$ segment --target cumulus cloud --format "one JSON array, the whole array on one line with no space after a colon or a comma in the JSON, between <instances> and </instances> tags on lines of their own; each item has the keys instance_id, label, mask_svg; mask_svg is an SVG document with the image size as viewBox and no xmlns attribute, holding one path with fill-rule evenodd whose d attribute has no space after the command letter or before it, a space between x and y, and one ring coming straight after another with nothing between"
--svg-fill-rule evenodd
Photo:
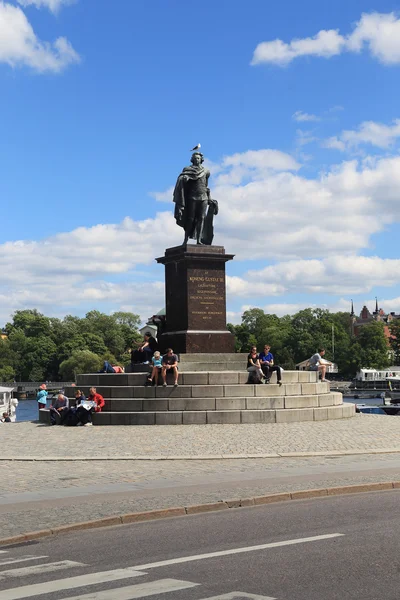
<instances>
[{"instance_id":1,"label":"cumulus cloud","mask_svg":"<svg viewBox=\"0 0 400 600\"><path fill-rule=\"evenodd\" d=\"M219 163L216 176L210 179L212 196L219 201L220 211L215 222L215 243L224 245L227 251L236 254L235 262L238 266L242 260L262 260L265 267L240 276L227 276L228 301L233 303L236 298L275 298L297 293L338 295L368 293L373 286L393 286L400 280L400 260L359 256L370 243L371 236L391 224L400 222L398 191L400 187L400 156L347 161L312 179L300 174L298 163L290 155L263 150L224 157ZM169 208L145 220L124 219L120 224L99 224L89 228L80 228L40 240L9 242L0 245L0 267L2 278L0 303L2 314L24 306L62 311L72 305L82 311L86 308L109 306L114 309L141 302L136 290L137 283L129 285L120 280L141 281L134 269L145 267L148 277L149 300L142 303L143 316L160 309L164 302L163 291L152 296L152 286L163 280L164 271L161 266L150 272L148 268L157 256L163 255L165 248L181 244L184 232L174 224L172 199Z\"/></svg>"},{"instance_id":2,"label":"cumulus cloud","mask_svg":"<svg viewBox=\"0 0 400 600\"><path fill-rule=\"evenodd\" d=\"M263 63L269 63L284 66L288 64L296 58L303 56L315 56L327 58L346 52L360 53L366 47L372 56L384 64L398 64L400 60L400 22L395 13L382 13L374 12L369 14L363 14L351 33L346 35L340 34L338 30L321 30L315 36L301 39L294 39L288 43L278 39L261 43L256 47L251 64L255 65Z\"/></svg>"},{"instance_id":3,"label":"cumulus cloud","mask_svg":"<svg viewBox=\"0 0 400 600\"><path fill-rule=\"evenodd\" d=\"M22 66L27 66L39 72L44 72L48 71L58 73L71 64L80 62L80 57L65 37L59 37L52 43L39 40L22 9L0 0L0 61L13 67Z\"/></svg>"},{"instance_id":4,"label":"cumulus cloud","mask_svg":"<svg viewBox=\"0 0 400 600\"><path fill-rule=\"evenodd\" d=\"M400 135L400 119L395 119L391 125L387 125L371 121L367 121L362 123L357 130L344 130L340 135L329 138L322 143L324 147L336 149L343 151L348 150L363 144L367 144L381 148L387 148L393 145Z\"/></svg>"},{"instance_id":5,"label":"cumulus cloud","mask_svg":"<svg viewBox=\"0 0 400 600\"><path fill-rule=\"evenodd\" d=\"M54 13L58 12L61 7L64 6L69 5L75 2L75 0L16 0L21 6L26 7L32 5L38 8L47 8Z\"/></svg>"},{"instance_id":6,"label":"cumulus cloud","mask_svg":"<svg viewBox=\"0 0 400 600\"><path fill-rule=\"evenodd\" d=\"M312 121L316 122L322 120L317 116L313 114L309 114L304 112L300 110L297 110L292 116L293 120L300 122L308 122Z\"/></svg>"}]
</instances>

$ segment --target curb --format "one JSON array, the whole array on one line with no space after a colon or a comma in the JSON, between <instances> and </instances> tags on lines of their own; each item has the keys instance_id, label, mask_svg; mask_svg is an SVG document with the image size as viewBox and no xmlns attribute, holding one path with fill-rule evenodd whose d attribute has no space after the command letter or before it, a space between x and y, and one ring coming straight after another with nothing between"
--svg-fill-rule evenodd
<instances>
[{"instance_id":1,"label":"curb","mask_svg":"<svg viewBox=\"0 0 400 600\"><path fill-rule=\"evenodd\" d=\"M52 462L107 461L184 461L207 460L227 460L250 459L289 458L324 457L325 456L343 456L360 455L400 453L400 447L398 448L360 449L346 450L330 450L315 452L292 452L249 454L244 454L198 455L194 456L176 455L156 455L152 456L140 455L116 456L112 457L108 456L78 456L48 457L44 458L28 456L14 457L16 456L0 456L0 462Z\"/></svg>"},{"instance_id":2,"label":"curb","mask_svg":"<svg viewBox=\"0 0 400 600\"><path fill-rule=\"evenodd\" d=\"M28 542L55 535L78 531L161 519L234 509L236 508L256 506L275 503L349 494L400 489L400 481L380 482L326 488L303 490L291 492L275 493L257 497L227 500L184 507L177 507L147 511L107 517L99 519L71 524L0 539L0 547Z\"/></svg>"}]
</instances>

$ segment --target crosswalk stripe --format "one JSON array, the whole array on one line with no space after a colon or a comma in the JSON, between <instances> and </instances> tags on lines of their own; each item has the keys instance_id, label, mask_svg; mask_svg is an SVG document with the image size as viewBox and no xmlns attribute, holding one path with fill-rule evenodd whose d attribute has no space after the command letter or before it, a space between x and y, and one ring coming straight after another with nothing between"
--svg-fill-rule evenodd
<instances>
[{"instance_id":1,"label":"crosswalk stripe","mask_svg":"<svg viewBox=\"0 0 400 600\"><path fill-rule=\"evenodd\" d=\"M240 592L233 592L225 594L201 599L199 600L276 600L276 598L255 594L251 594ZM66 599L69 600L71 599Z\"/></svg>"},{"instance_id":2,"label":"crosswalk stripe","mask_svg":"<svg viewBox=\"0 0 400 600\"><path fill-rule=\"evenodd\" d=\"M117 600L133 600L139 598L143 598L157 594L161 594L192 588L199 585L199 584L186 581L171 579L163 579L155 581L119 588L114 588L109 590L71 597L66 598L65 600Z\"/></svg>"},{"instance_id":3,"label":"crosswalk stripe","mask_svg":"<svg viewBox=\"0 0 400 600\"><path fill-rule=\"evenodd\" d=\"M233 555L274 548L332 539L343 536L344 534L338 533L334 533L304 538L300 538L276 542L253 546L249 546L220 551L213 552L205 554L193 555L151 563L133 566L134 569L146 571L150 569L196 561L218 557Z\"/></svg>"},{"instance_id":4,"label":"crosswalk stripe","mask_svg":"<svg viewBox=\"0 0 400 600\"><path fill-rule=\"evenodd\" d=\"M49 557L45 555L39 556L32 555L29 555L15 559L12 559L8 558L0 560L0 567L3 566L13 564L30 561L32 560L36 560L48 558Z\"/></svg>"},{"instance_id":5,"label":"crosswalk stripe","mask_svg":"<svg viewBox=\"0 0 400 600\"><path fill-rule=\"evenodd\" d=\"M87 566L86 564L73 561L64 560L52 563L34 565L26 567L11 569L0 571L0 580L16 577L30 576L33 575L40 574L40 575L56 571L74 567L82 567Z\"/></svg>"},{"instance_id":6,"label":"crosswalk stripe","mask_svg":"<svg viewBox=\"0 0 400 600\"><path fill-rule=\"evenodd\" d=\"M105 583L146 575L146 573L140 572L132 568L125 568L108 571L98 572L41 583L14 588L8 590L0 591L0 600L19 600L49 593L65 590L71 590L76 588Z\"/></svg>"}]
</instances>

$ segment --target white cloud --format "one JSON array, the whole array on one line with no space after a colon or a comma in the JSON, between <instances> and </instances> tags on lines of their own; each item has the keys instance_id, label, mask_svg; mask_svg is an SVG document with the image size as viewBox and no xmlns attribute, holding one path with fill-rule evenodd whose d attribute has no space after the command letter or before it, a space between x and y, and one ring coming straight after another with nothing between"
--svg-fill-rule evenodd
<instances>
[{"instance_id":1,"label":"white cloud","mask_svg":"<svg viewBox=\"0 0 400 600\"><path fill-rule=\"evenodd\" d=\"M400 21L394 13L379 13L375 12L370 14L362 14L361 18L356 24L352 33L345 35L340 34L337 30L321 30L315 36L301 39L295 39L290 42L286 43L279 39L260 43L256 48L253 55L252 64L270 63L285 66L296 58L303 56L316 56L328 58L346 52L360 52L366 47L374 58L385 64L398 64L400 60Z\"/></svg>"},{"instance_id":2,"label":"white cloud","mask_svg":"<svg viewBox=\"0 0 400 600\"><path fill-rule=\"evenodd\" d=\"M308 122L312 121L316 122L322 120L317 116L313 114L309 114L304 112L300 110L297 110L292 116L292 117L295 121L302 122Z\"/></svg>"},{"instance_id":3,"label":"white cloud","mask_svg":"<svg viewBox=\"0 0 400 600\"><path fill-rule=\"evenodd\" d=\"M276 263L240 276L228 276L227 281L228 300L233 303L238 298L267 298L299 293L340 295L367 293L374 286L394 286L400 282L400 260L358 256L368 245L373 234L383 231L387 225L400 222L398 191L400 187L400 156L347 161L314 178L308 178L296 172L297 164L290 155L264 150L225 157L219 164L219 174L210 180L212 196L218 199L220 210L215 222L215 243L225 246L227 252L236 254L235 264L243 260L258 260ZM127 218L119 224L99 224L89 228L83 227L41 240L10 242L0 245L0 267L2 279L0 294L1 316L10 314L15 308L28 307L65 312L72 305L75 311L107 306L115 310L138 301L143 316L160 309L164 303L163 291L152 293L164 276L163 266L150 270L155 257L163 255L165 248L180 244L184 233L174 222L172 201L170 207L151 218L137 221ZM141 301L135 289L148 271L148 300ZM134 270L138 267L143 271L140 275ZM294 170L282 170L285 166Z\"/></svg>"},{"instance_id":4,"label":"white cloud","mask_svg":"<svg viewBox=\"0 0 400 600\"><path fill-rule=\"evenodd\" d=\"M389 148L400 136L400 119L395 119L392 125L387 125L371 121L367 121L362 123L357 130L345 130L338 136L329 138L323 142L324 147L333 148L343 151L356 147L362 144L367 144L381 148Z\"/></svg>"},{"instance_id":5,"label":"white cloud","mask_svg":"<svg viewBox=\"0 0 400 600\"><path fill-rule=\"evenodd\" d=\"M27 18L21 9L8 3L0 1L0 61L8 64L13 67L22 66L27 66L39 72L49 71L54 72L60 72L69 65L80 61L79 56L70 43L65 37L60 37L52 43L39 41Z\"/></svg>"},{"instance_id":6,"label":"white cloud","mask_svg":"<svg viewBox=\"0 0 400 600\"><path fill-rule=\"evenodd\" d=\"M32 5L39 9L43 7L47 8L54 13L57 13L61 7L65 5L69 5L75 2L75 0L16 0L21 6L26 7Z\"/></svg>"},{"instance_id":7,"label":"white cloud","mask_svg":"<svg viewBox=\"0 0 400 600\"><path fill-rule=\"evenodd\" d=\"M156 200L156 201L170 203L173 201L173 197L174 187L172 186L163 192L151 192L148 194Z\"/></svg>"}]
</instances>

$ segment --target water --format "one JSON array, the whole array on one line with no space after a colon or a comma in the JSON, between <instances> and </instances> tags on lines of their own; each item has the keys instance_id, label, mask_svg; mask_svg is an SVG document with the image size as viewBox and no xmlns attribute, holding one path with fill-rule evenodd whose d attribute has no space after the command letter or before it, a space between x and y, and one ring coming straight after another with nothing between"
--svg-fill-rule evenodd
<instances>
[{"instance_id":1,"label":"water","mask_svg":"<svg viewBox=\"0 0 400 600\"><path fill-rule=\"evenodd\" d=\"M38 420L38 404L36 399L28 399L26 400L20 400L16 410L16 418L17 422L32 421Z\"/></svg>"},{"instance_id":2,"label":"water","mask_svg":"<svg viewBox=\"0 0 400 600\"><path fill-rule=\"evenodd\" d=\"M364 404L370 406L374 406L381 405L383 404L383 400L382 398L378 396L373 398L360 398L356 399L353 397L344 396L342 401L357 404Z\"/></svg>"}]
</instances>

